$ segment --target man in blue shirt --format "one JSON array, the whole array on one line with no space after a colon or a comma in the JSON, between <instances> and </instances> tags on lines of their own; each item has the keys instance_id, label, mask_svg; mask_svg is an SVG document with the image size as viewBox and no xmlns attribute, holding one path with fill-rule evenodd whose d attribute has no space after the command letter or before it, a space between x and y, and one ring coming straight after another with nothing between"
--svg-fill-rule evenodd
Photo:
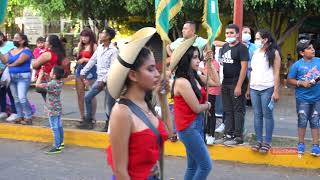
<instances>
[{"instance_id":1,"label":"man in blue shirt","mask_svg":"<svg viewBox=\"0 0 320 180\"><path fill-rule=\"evenodd\" d=\"M318 82L320 77L320 58L315 57L315 50L312 45L310 40L302 39L297 44L297 53L303 57L293 64L290 69L288 76L288 83L292 85L296 86L295 94L296 98L296 103L298 118L298 130L299 142L297 146L298 152L299 154L303 154L305 150L304 140L306 128L309 121L312 135L312 144L311 154L315 156L320 156L319 138L320 102L320 83Z\"/></svg>"},{"instance_id":2,"label":"man in blue shirt","mask_svg":"<svg viewBox=\"0 0 320 180\"><path fill-rule=\"evenodd\" d=\"M15 106L13 97L11 93L10 88L8 88L4 85L1 85L0 83L0 119L4 119L7 118L6 120L9 121L13 121L17 119L16 109ZM16 48L13 44L13 42L11 41L7 41L6 37L0 30L0 54L4 55L8 53L11 49ZM6 95L8 95L10 99L11 109L11 113L9 117L8 116L8 115L6 112ZM0 59L0 79L3 73L5 66Z\"/></svg>"}]
</instances>

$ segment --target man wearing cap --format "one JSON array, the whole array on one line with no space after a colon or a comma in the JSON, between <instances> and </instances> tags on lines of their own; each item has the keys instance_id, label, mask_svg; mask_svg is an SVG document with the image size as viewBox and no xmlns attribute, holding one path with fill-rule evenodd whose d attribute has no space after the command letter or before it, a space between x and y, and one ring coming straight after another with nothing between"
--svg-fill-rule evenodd
<instances>
[{"instance_id":1,"label":"man wearing cap","mask_svg":"<svg viewBox=\"0 0 320 180\"><path fill-rule=\"evenodd\" d=\"M12 121L16 120L17 118L16 110L14 100L9 87L8 89L6 86L6 85L0 83L0 119L7 118L6 120L11 122ZM7 39L5 35L0 31L0 54L6 55L11 49L16 48L13 43L12 41L7 41ZM11 113L9 117L8 116L6 112L6 95L8 95L10 99L11 107ZM5 66L0 60L0 79L1 77L3 72L5 68Z\"/></svg>"},{"instance_id":2,"label":"man wearing cap","mask_svg":"<svg viewBox=\"0 0 320 180\"><path fill-rule=\"evenodd\" d=\"M84 68L80 71L80 78L83 80L88 71L94 66L97 65L97 73L98 77L96 82L95 82L90 90L85 97L86 115L85 121L81 125L77 126L82 129L93 129L92 103L92 99L104 89L106 85L106 81L110 67L112 62L118 55L118 51L116 47L114 47L111 41L115 36L116 34L115 30L109 27L107 27L100 33L99 37L101 44L97 48L97 49ZM108 119L110 114L110 112L113 105L115 101L110 95L106 89L106 100L107 111L106 113ZM105 129L107 129L108 121L107 121Z\"/></svg>"},{"instance_id":3,"label":"man wearing cap","mask_svg":"<svg viewBox=\"0 0 320 180\"><path fill-rule=\"evenodd\" d=\"M166 48L168 56L171 56L173 51L184 41L193 37L197 35L195 34L196 30L196 24L192 21L187 21L184 25L182 31L182 33L183 37L181 38L176 39L175 41L168 45L167 46ZM193 45L194 46L199 48L201 55L207 43L207 40L201 37L197 37Z\"/></svg>"},{"instance_id":4,"label":"man wearing cap","mask_svg":"<svg viewBox=\"0 0 320 180\"><path fill-rule=\"evenodd\" d=\"M319 137L319 130L320 124L319 120L320 104L320 85L318 81L320 80L320 58L315 57L315 50L312 45L310 40L302 39L297 43L297 53L303 57L292 65L288 74L288 83L296 87L295 93L296 99L296 105L298 117L298 136L299 140L297 148L299 154L304 154L305 150L305 145L304 140L306 128L309 121L312 137L312 143L311 154L315 156L320 156Z\"/></svg>"}]
</instances>

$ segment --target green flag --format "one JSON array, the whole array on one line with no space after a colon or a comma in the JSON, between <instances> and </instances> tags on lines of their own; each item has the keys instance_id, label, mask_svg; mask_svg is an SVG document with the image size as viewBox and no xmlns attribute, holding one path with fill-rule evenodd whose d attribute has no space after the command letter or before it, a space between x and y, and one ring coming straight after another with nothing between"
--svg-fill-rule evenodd
<instances>
[{"instance_id":1,"label":"green flag","mask_svg":"<svg viewBox=\"0 0 320 180\"><path fill-rule=\"evenodd\" d=\"M6 12L7 4L7 0L0 0L0 23L1 25L4 21Z\"/></svg>"},{"instance_id":2,"label":"green flag","mask_svg":"<svg viewBox=\"0 0 320 180\"><path fill-rule=\"evenodd\" d=\"M218 0L205 0L204 3L204 10L203 21L203 25L207 30L208 36L208 40L210 44L210 48L211 47L216 36L220 31L221 29L221 23L219 17L218 4Z\"/></svg>"},{"instance_id":3,"label":"green flag","mask_svg":"<svg viewBox=\"0 0 320 180\"><path fill-rule=\"evenodd\" d=\"M168 34L170 27L170 20L181 10L182 4L183 6L182 0L155 0L156 23L156 29L162 40L165 41L170 42L170 40L168 36Z\"/></svg>"}]
</instances>

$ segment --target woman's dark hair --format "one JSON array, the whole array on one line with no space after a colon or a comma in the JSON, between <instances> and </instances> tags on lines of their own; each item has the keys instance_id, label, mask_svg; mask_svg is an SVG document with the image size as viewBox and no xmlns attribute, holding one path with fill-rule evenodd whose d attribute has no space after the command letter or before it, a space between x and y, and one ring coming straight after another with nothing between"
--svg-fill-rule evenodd
<instances>
[{"instance_id":1,"label":"woman's dark hair","mask_svg":"<svg viewBox=\"0 0 320 180\"><path fill-rule=\"evenodd\" d=\"M61 42L58 36L56 35L49 35L48 38L48 43L52 46L51 49L54 52L58 55L58 65L61 65L62 62L65 57L65 51L64 47Z\"/></svg>"},{"instance_id":2,"label":"woman's dark hair","mask_svg":"<svg viewBox=\"0 0 320 180\"><path fill-rule=\"evenodd\" d=\"M188 80L191 84L192 88L196 95L199 100L202 97L201 92L197 85L196 80L200 83L201 87L202 86L204 85L197 73L197 71L193 70L191 67L191 62L195 51L198 51L199 55L200 55L199 49L197 47L191 46L182 57L177 66L177 68L175 72L175 79L173 83L173 86L174 88L175 80L178 78L182 77ZM174 96L174 93L172 88L172 96Z\"/></svg>"},{"instance_id":3,"label":"woman's dark hair","mask_svg":"<svg viewBox=\"0 0 320 180\"><path fill-rule=\"evenodd\" d=\"M22 39L23 41L24 39L23 47L28 47L29 46L28 39L27 35L26 35L22 33L15 33L18 34Z\"/></svg>"},{"instance_id":4,"label":"woman's dark hair","mask_svg":"<svg viewBox=\"0 0 320 180\"><path fill-rule=\"evenodd\" d=\"M138 71L139 68L144 64L146 60L152 53L152 52L149 48L145 47L143 47L139 53L136 59L131 68L131 70ZM155 104L152 103L152 100L153 96L152 91L148 91L146 94L145 98L145 102L146 102L148 107L152 112L155 116L157 113L155 111L154 106L155 108ZM130 83L130 81L128 77L125 83L125 86L128 86Z\"/></svg>"},{"instance_id":5,"label":"woman's dark hair","mask_svg":"<svg viewBox=\"0 0 320 180\"><path fill-rule=\"evenodd\" d=\"M80 36L84 36L89 37L90 51L93 52L94 50L94 45L98 43L97 42L96 37L94 33L91 29L86 27L87 28L85 28L81 31ZM82 51L85 47L84 48L85 44L84 44L81 42L80 41L79 48L79 52ZM78 59L80 58L79 56Z\"/></svg>"},{"instance_id":6,"label":"woman's dark hair","mask_svg":"<svg viewBox=\"0 0 320 180\"><path fill-rule=\"evenodd\" d=\"M56 75L56 79L58 80L62 79L64 75L64 71L63 67L59 66L54 66L53 69L53 74Z\"/></svg>"},{"instance_id":7,"label":"woman's dark hair","mask_svg":"<svg viewBox=\"0 0 320 180\"><path fill-rule=\"evenodd\" d=\"M259 33L262 39L268 39L266 43L268 45L266 50L265 54L269 62L269 67L272 67L274 65L275 53L275 52L277 49L280 54L280 49L276 41L273 37L271 33L272 32L270 32L266 30L260 30L256 33Z\"/></svg>"}]
</instances>

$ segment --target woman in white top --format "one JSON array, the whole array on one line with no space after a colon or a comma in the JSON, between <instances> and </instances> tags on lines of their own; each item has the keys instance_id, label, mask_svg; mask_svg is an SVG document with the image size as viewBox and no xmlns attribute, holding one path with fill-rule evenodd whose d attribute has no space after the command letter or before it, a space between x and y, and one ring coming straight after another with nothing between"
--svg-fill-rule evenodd
<instances>
[{"instance_id":1,"label":"woman in white top","mask_svg":"<svg viewBox=\"0 0 320 180\"><path fill-rule=\"evenodd\" d=\"M278 46L275 40L272 36L270 32L265 30L259 30L255 36L255 44L258 49L254 52L251 63L252 70L250 76L250 81L249 86L247 90L246 97L249 98L251 97L252 105L254 112L254 125L257 143L252 146L252 151L258 151L261 153L266 153L270 150L271 146L273 129L274 129L273 107L273 103L279 100L279 76L281 61L281 59ZM265 139L263 142L263 121L265 121Z\"/></svg>"}]
</instances>

